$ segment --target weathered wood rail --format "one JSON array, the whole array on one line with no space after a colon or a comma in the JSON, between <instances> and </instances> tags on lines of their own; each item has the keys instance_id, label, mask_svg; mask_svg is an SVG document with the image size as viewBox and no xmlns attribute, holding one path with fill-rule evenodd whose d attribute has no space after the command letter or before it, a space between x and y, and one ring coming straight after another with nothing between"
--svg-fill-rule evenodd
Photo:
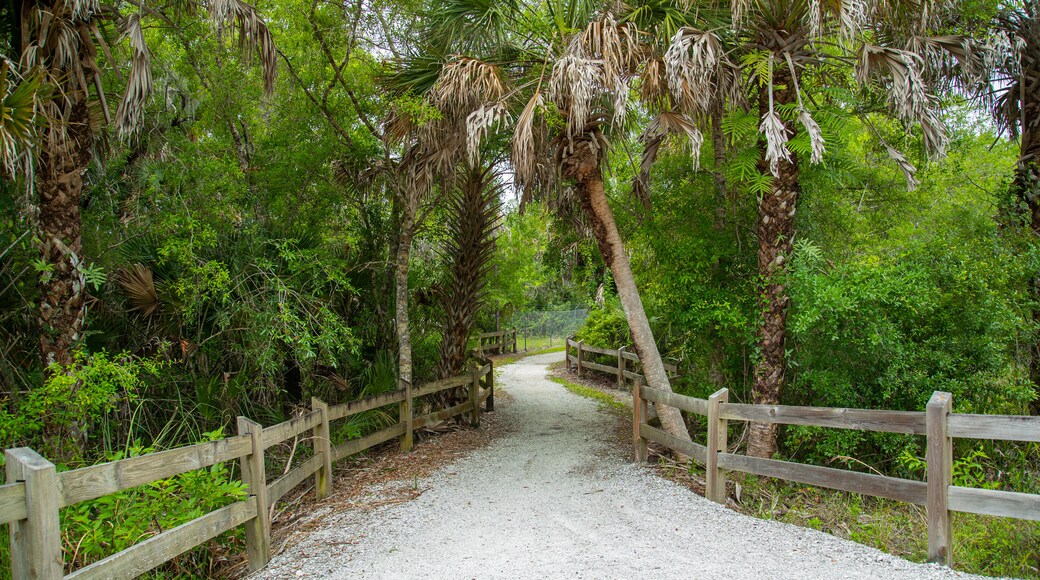
<instances>
[{"instance_id":1,"label":"weathered wood rail","mask_svg":"<svg viewBox=\"0 0 1040 580\"><path fill-rule=\"evenodd\" d=\"M250 572L263 567L270 560L271 509L282 496L313 475L316 496L320 499L332 493L332 463L399 436L402 451L412 448L414 429L467 412L472 426L478 426L482 401L487 411L494 410L494 377L492 363L487 360L482 367L474 367L465 374L414 388L406 384L397 390L333 406L313 398L311 412L268 428L244 417L238 417L238 435L218 440L58 473L54 465L28 447L5 450L7 484L0 486L0 524L9 524L12 577L16 579L101 578L131 578L141 575L238 525L245 525L247 554ZM61 508L232 460L240 460L242 479L248 488L249 497L141 541L129 548L65 575L59 514ZM373 434L331 446L331 423L373 409L395 404L399 406L399 421ZM313 455L271 483L266 482L265 451L275 445L309 434ZM469 397L464 403L414 417L414 399L448 389L468 387Z\"/></svg>"},{"instance_id":2,"label":"weathered wood rail","mask_svg":"<svg viewBox=\"0 0 1040 580\"><path fill-rule=\"evenodd\" d=\"M568 371L574 364L579 377L584 377L587 370L592 370L616 376L618 386L623 388L626 384L626 380L637 381L642 380L643 376L635 371L635 366L630 370L629 363L639 364L640 360L637 354L626 347L618 349L611 349L587 345L582 341L575 341L571 336L565 339L565 358ZM594 362L588 359L585 353L612 357L612 364L608 365ZM678 367L675 363L664 362L665 370L673 378L678 376Z\"/></svg>"},{"instance_id":3,"label":"weathered wood rail","mask_svg":"<svg viewBox=\"0 0 1040 580\"><path fill-rule=\"evenodd\" d=\"M923 412L916 412L728 403L728 389L721 389L705 400L649 388L644 381L636 381L633 390L633 432L636 461L647 460L647 442L651 441L690 457L706 468L706 497L721 504L726 502L725 471L734 471L917 504L926 506L928 525L928 560L952 566L953 558L951 515L953 511L1040 521L1040 495L953 486L953 438L1040 442L1040 416L1022 416L957 414L952 412L952 395L942 392L934 393ZM730 453L727 446L728 422L732 420L920 435L926 436L926 482ZM686 441L647 424L647 402L672 406L707 418L707 445Z\"/></svg>"},{"instance_id":4,"label":"weathered wood rail","mask_svg":"<svg viewBox=\"0 0 1040 580\"><path fill-rule=\"evenodd\" d=\"M480 334L478 338L478 344L475 349L481 356L485 356L488 351L494 351L495 354L504 354L508 352L517 353L517 330L514 328L501 331Z\"/></svg>"}]
</instances>

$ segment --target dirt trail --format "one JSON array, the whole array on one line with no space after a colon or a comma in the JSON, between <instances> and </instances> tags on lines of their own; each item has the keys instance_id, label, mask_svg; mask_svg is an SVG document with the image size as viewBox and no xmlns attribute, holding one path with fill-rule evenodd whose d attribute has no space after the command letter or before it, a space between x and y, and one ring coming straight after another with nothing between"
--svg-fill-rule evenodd
<instances>
[{"instance_id":1,"label":"dirt trail","mask_svg":"<svg viewBox=\"0 0 1040 580\"><path fill-rule=\"evenodd\" d=\"M813 530L744 516L715 504L632 463L613 441L615 418L599 409L597 403L572 394L546 378L547 365L562 359L562 353L530 357L502 368L496 384L510 395L498 405L496 421L504 423L506 433L491 444L415 483L424 493L413 501L366 511L331 512L309 537L274 559L258 578L699 578L800 578L816 580L843 578L913 579L971 577L933 565L920 565Z\"/></svg>"}]
</instances>

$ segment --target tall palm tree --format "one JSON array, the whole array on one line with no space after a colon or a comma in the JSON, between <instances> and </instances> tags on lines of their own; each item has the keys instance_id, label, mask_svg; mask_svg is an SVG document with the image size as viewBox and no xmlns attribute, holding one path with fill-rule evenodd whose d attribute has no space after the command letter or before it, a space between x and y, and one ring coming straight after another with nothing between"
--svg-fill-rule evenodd
<instances>
[{"instance_id":1,"label":"tall palm tree","mask_svg":"<svg viewBox=\"0 0 1040 580\"><path fill-rule=\"evenodd\" d=\"M439 292L442 309L442 338L438 368L439 378L444 379L461 373L466 359L468 339L476 317L486 296L486 284L495 247L493 234L499 220L499 198L501 191L497 173L491 165L468 164L458 186L449 197L448 231L451 236L442 252L449 264L449 279Z\"/></svg>"},{"instance_id":2,"label":"tall palm tree","mask_svg":"<svg viewBox=\"0 0 1040 580\"><path fill-rule=\"evenodd\" d=\"M1040 1L1026 0L1022 2L1009 2L1003 6L995 21L997 41L993 60L995 77L991 85L996 88L993 111L999 127L1020 141L1019 155L1011 188L1012 198L1020 207L1033 234L1040 237ZM1031 361L1031 372L1034 383L1040 384L1040 342L1034 345ZM1040 278L1033 280L1030 291L1034 300L1040 299ZM1040 308L1033 311L1034 320L1040 323Z\"/></svg>"},{"instance_id":3,"label":"tall palm tree","mask_svg":"<svg viewBox=\"0 0 1040 580\"><path fill-rule=\"evenodd\" d=\"M36 105L41 121L32 146L33 163L23 165L22 175L35 190L38 201L39 234L43 272L40 279L40 343L43 365L72 363L72 348L82 336L86 315L86 261L82 246L80 205L86 169L94 156L95 141L104 123L111 123L122 137L132 136L140 125L152 93L151 59L141 19L155 18L174 31L179 31L178 20L204 11L217 29L235 28L244 50L257 53L264 72L265 89L271 92L275 77L276 61L272 36L254 8L240 0L181 0L167 5L168 13L143 3L103 2L96 0L40 0L15 2L8 15L17 31L14 49L18 66L25 75L37 75L50 90ZM99 54L117 71L127 69L126 85L113 118L107 100ZM129 50L128 58L119 57L107 39L117 31Z\"/></svg>"},{"instance_id":4,"label":"tall palm tree","mask_svg":"<svg viewBox=\"0 0 1040 580\"><path fill-rule=\"evenodd\" d=\"M947 139L938 114L939 99L931 91L938 81L976 70L980 61L966 38L937 34L946 19L956 16L949 6L927 1L889 2L870 1L854 3L823 0L734 0L731 24L726 30L686 27L675 34L664 61L672 97L692 114L711 114L711 105L719 98L726 98L729 106L742 106L745 98L758 109L760 139L759 172L768 178L759 192L757 228L761 307L757 338L758 351L752 394L755 404L779 404L786 373L786 331L789 300L784 278L793 250L796 211L801 193L801 165L806 161L788 147L794 133L804 131L810 140L809 163L820 163L825 149L823 132L807 105L814 75L839 84L849 62L855 62L855 79L862 85L878 85L888 94L888 109L907 125L920 125L926 148L933 154L942 154ZM776 425L751 424L748 454L761 457L771 457L776 449ZM911 180L913 170L901 154L890 148L890 153ZM748 74L726 74L733 66L719 66L723 59L737 61Z\"/></svg>"},{"instance_id":5,"label":"tall palm tree","mask_svg":"<svg viewBox=\"0 0 1040 580\"><path fill-rule=\"evenodd\" d=\"M617 21L611 14L600 11L597 3L578 0L549 0L519 7L453 0L452 9L441 14L440 28L457 37L462 30L481 40L463 57L448 57L441 66L431 100L458 116L465 115L466 148L473 152L488 134L499 131L516 117L511 146L511 156L517 183L526 194L572 196L583 208L603 258L612 272L648 386L669 391L670 386L606 193L602 166L610 146L607 133L624 127L630 96L629 83L644 59L645 48L636 24ZM690 437L678 409L661 406L658 410L664 429L678 437ZM474 26L486 26L489 31L473 34ZM488 90L505 84L505 89Z\"/></svg>"}]
</instances>

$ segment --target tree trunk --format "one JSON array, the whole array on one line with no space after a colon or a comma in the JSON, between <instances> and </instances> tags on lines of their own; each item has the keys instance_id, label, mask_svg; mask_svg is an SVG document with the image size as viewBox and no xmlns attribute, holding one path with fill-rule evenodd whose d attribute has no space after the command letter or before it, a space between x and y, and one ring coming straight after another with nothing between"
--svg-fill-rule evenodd
<instances>
[{"instance_id":1,"label":"tree trunk","mask_svg":"<svg viewBox=\"0 0 1040 580\"><path fill-rule=\"evenodd\" d=\"M449 285L441 290L441 302L443 311L442 334L438 372L440 379L452 377L461 372L466 359L468 338L484 297L484 287L494 249L492 234L498 216L497 191L489 186L490 172L482 168L469 168L460 190L452 200L452 215L449 219L449 229L455 238L447 244L445 253L451 261Z\"/></svg>"},{"instance_id":2,"label":"tree trunk","mask_svg":"<svg viewBox=\"0 0 1040 580\"><path fill-rule=\"evenodd\" d=\"M410 333L409 306L409 265L410 253L415 227L416 204L406 201L402 206L402 216L396 254L395 283L395 323L397 334L399 367L398 376L400 381L411 384L413 379L412 364L412 347Z\"/></svg>"},{"instance_id":3,"label":"tree trunk","mask_svg":"<svg viewBox=\"0 0 1040 580\"><path fill-rule=\"evenodd\" d=\"M629 326L634 346L639 357L647 385L651 388L672 392L670 383L638 291L627 255L606 196L598 152L603 148L591 146L590 141L598 140L598 134L590 134L571 146L569 156L563 160L563 176L575 179L577 193L588 218L602 256L612 273ZM679 409L657 404L657 412L664 430L689 442L689 433Z\"/></svg>"},{"instance_id":4,"label":"tree trunk","mask_svg":"<svg viewBox=\"0 0 1040 580\"><path fill-rule=\"evenodd\" d=\"M62 137L56 129L45 129L37 163L36 187L39 197L39 220L42 262L48 267L39 278L40 308L39 312L41 356L44 367L52 363L67 365L72 362L72 350L84 331L86 312L86 284L83 268L80 203L83 187L83 175L89 163L92 134L85 95L75 90L64 97L67 117L66 135Z\"/></svg>"},{"instance_id":5,"label":"tree trunk","mask_svg":"<svg viewBox=\"0 0 1040 580\"><path fill-rule=\"evenodd\" d=\"M795 211L800 191L797 161L792 152L792 162L781 160L771 190L760 199L757 224L758 250L758 270L761 281L761 316L757 339L759 357L755 367L752 395L754 404L779 404L784 384L786 365L785 344L789 299L784 278L793 248ZM777 425L751 423L747 454L756 457L771 457L777 449ZM796 98L789 72L779 66L774 72L775 108L792 103ZM768 112L768 96L764 88L759 94L759 109L760 117ZM763 154L759 164L760 171L769 171ZM791 123L787 123L788 130L792 130Z\"/></svg>"},{"instance_id":6,"label":"tree trunk","mask_svg":"<svg viewBox=\"0 0 1040 580\"><path fill-rule=\"evenodd\" d=\"M1040 118L1040 95L1031 90L1026 92L1020 105L1022 109L1022 119L1026 120L1025 126L1020 128L1021 133L1020 154L1011 188L1013 197L1020 205L1028 208L1028 216L1035 243L1040 242L1040 127L1028 121ZM1040 341L1033 345L1030 363L1030 373L1034 384L1040 388ZM1036 278L1032 281L1030 292L1034 303L1040 302L1040 278ZM1023 64L1035 59L1035 65L1040 68L1040 54L1035 54L1032 59L1023 58ZM1032 315L1035 323L1040 327L1040 309L1034 309ZM1034 402L1034 410L1040 412L1040 403ZM1034 53L1040 53L1039 46Z\"/></svg>"}]
</instances>

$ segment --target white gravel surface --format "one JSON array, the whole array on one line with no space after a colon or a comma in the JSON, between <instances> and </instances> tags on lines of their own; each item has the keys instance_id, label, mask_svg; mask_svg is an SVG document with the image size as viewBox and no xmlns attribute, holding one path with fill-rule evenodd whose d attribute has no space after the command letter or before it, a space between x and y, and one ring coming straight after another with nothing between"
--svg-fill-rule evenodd
<instances>
[{"instance_id":1,"label":"white gravel surface","mask_svg":"<svg viewBox=\"0 0 1040 580\"><path fill-rule=\"evenodd\" d=\"M511 396L498 406L496 421L503 422L507 432L488 446L418 482L426 492L413 501L375 509L326 514L321 525L304 540L278 556L256 578L798 578L818 580L837 578L917 579L971 577L934 565L915 564L870 548L809 529L745 516L713 503L632 463L613 441L615 420L594 402L571 393L546 378L546 365L563 359L561 353L531 357L503 368L495 384Z\"/></svg>"}]
</instances>

